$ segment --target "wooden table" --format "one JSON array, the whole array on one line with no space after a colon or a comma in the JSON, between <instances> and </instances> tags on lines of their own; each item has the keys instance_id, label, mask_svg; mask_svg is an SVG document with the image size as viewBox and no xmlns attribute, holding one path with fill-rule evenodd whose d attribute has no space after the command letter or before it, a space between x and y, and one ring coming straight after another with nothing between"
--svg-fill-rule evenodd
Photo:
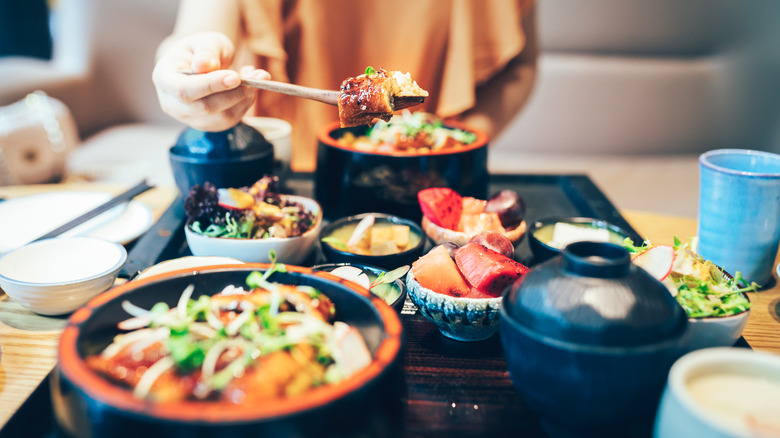
<instances>
[{"instance_id":1,"label":"wooden table","mask_svg":"<svg viewBox=\"0 0 780 438\"><path fill-rule=\"evenodd\" d=\"M39 316L25 309L0 292L0 344L2 351L0 362L0 427L2 427L48 373L56 362L56 347L60 331L65 322L65 318ZM773 288L751 295L753 309L743 336L753 348L780 353L780 286L776 283ZM672 236L683 238L695 235L696 224L694 219L673 217L638 211L623 211L623 215L638 232L655 243L671 243ZM6 198L56 190L94 190L118 193L125 188L118 186L69 184L52 186L0 187L0 197ZM158 218L175 197L175 188L156 188L136 198L151 207Z\"/></svg>"}]
</instances>

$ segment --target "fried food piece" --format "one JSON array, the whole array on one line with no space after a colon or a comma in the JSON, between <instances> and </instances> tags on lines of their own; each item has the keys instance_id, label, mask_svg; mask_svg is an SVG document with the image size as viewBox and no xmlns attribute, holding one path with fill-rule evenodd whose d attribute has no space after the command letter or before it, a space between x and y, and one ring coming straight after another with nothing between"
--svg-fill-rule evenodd
<instances>
[{"instance_id":1,"label":"fried food piece","mask_svg":"<svg viewBox=\"0 0 780 438\"><path fill-rule=\"evenodd\" d=\"M366 74L346 79L341 85L341 94L338 101L339 115L340 122L342 127L355 126L372 122L376 118L382 119L386 121L392 117L394 111L421 103L428 96L428 92L419 87L409 74L398 71L375 70L369 67Z\"/></svg>"}]
</instances>

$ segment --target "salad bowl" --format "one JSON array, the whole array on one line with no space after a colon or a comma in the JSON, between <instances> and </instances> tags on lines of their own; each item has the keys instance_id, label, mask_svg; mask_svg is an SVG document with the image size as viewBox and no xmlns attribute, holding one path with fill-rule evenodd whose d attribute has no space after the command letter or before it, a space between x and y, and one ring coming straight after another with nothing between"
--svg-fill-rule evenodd
<instances>
[{"instance_id":1,"label":"salad bowl","mask_svg":"<svg viewBox=\"0 0 780 438\"><path fill-rule=\"evenodd\" d=\"M315 176L315 198L325 207L325 217L330 220L370 211L390 214L417 221L422 217L416 194L421 190L432 187L450 187L463 195L483 199L487 196L488 182L487 158L488 150L488 138L486 134L470 127L447 121L444 128L454 128L474 134L476 139L463 148L412 154L397 150L379 151L366 151L344 145L340 140L347 135L358 137L366 135L369 130L367 125L343 128L336 122L323 128L318 135L318 152Z\"/></svg>"},{"instance_id":2,"label":"salad bowl","mask_svg":"<svg viewBox=\"0 0 780 438\"><path fill-rule=\"evenodd\" d=\"M310 254L323 226L322 209L318 202L308 197L278 193L278 177L264 177L247 190L231 189L216 189L209 184L193 187L184 203L188 213L188 220L185 226L185 237L190 250L194 256L209 256L228 257L249 263L266 263L274 261L287 264L301 264ZM290 237L275 237L272 231L275 226L285 228L282 223L287 223L289 227L299 226L305 220L311 224L298 235L280 230L281 235L294 234ZM262 201L248 193L257 187L267 192ZM260 225L262 219L264 237L252 237ZM266 204L271 198L275 204ZM236 199L243 203L237 206ZM225 221L217 224L216 220ZM293 210L285 213L288 208Z\"/></svg>"},{"instance_id":3,"label":"salad bowl","mask_svg":"<svg viewBox=\"0 0 780 438\"><path fill-rule=\"evenodd\" d=\"M632 262L641 267L665 285L670 293L686 312L689 322L686 335L686 347L688 351L716 347L731 347L738 341L747 323L752 305L746 292L756 290L757 284L745 285L743 280L732 275L710 261L704 259L693 251L690 244L684 244L676 239L675 245L653 245L646 242L640 247L635 247L630 241L625 244L632 253Z\"/></svg>"},{"instance_id":4,"label":"salad bowl","mask_svg":"<svg viewBox=\"0 0 780 438\"><path fill-rule=\"evenodd\" d=\"M228 288L246 288L249 276L274 270L272 264L249 264L245 265L218 265L169 272L126 283L94 299L70 317L58 345L59 361L51 382L53 404L58 425L71 436L130 436L159 437L182 436L216 437L293 436L351 436L358 431L374 436L394 436L400 398L398 385L402 327L395 311L364 289L325 272L314 272L309 268L286 266L284 271L273 272L266 281L297 288L307 288L327 297L333 304L335 320L347 324L360 333L370 354L370 362L341 380L315 385L305 392L288 394L280 393L263 402L242 402L243 398L218 397L173 399L139 397L137 388L116 381L100 372L94 365L94 359L102 356L117 334L123 333L121 322L134 321L139 317L128 319L128 302L140 309L152 309L164 303L174 314L181 309L183 291L193 287L187 308L200 301L214 299L214 295Z\"/></svg>"}]
</instances>

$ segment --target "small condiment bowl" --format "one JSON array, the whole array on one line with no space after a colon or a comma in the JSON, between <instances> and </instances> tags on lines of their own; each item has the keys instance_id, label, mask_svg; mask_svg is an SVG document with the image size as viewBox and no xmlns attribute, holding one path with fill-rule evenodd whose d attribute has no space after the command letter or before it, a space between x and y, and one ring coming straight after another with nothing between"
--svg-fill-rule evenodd
<instances>
[{"instance_id":1,"label":"small condiment bowl","mask_svg":"<svg viewBox=\"0 0 780 438\"><path fill-rule=\"evenodd\" d=\"M295 195L280 195L284 199L299 203L314 214L316 219L314 225L300 236L285 238L270 237L261 239L212 237L199 234L190 229L189 224L185 226L185 236L191 252L196 256L208 256L229 257L248 263L269 263L271 251L276 253L276 262L287 264L300 264L307 258L313 247L322 226L322 209L316 201L307 197Z\"/></svg>"},{"instance_id":2,"label":"small condiment bowl","mask_svg":"<svg viewBox=\"0 0 780 438\"><path fill-rule=\"evenodd\" d=\"M0 287L15 301L34 312L44 315L58 315L70 313L86 304L90 299L112 287L127 258L127 252L121 244L101 239L89 237L59 237L31 243L5 254L0 259Z\"/></svg>"},{"instance_id":3,"label":"small condiment bowl","mask_svg":"<svg viewBox=\"0 0 780 438\"><path fill-rule=\"evenodd\" d=\"M683 436L695 436L699 438L722 437L767 437L780 435L780 420L777 415L777 407L780 402L780 355L740 348L710 348L689 353L677 360L671 368L655 419L654 437Z\"/></svg>"},{"instance_id":4,"label":"small condiment bowl","mask_svg":"<svg viewBox=\"0 0 780 438\"><path fill-rule=\"evenodd\" d=\"M610 243L622 244L625 238L630 237L629 233L625 230L618 226L603 220L599 219L584 217L567 217L559 216L557 217L549 217L537 220L531 226L529 232L529 239L530 247L536 262L542 262L560 254L563 248L552 244L552 228L558 223L563 223L572 225L588 227L606 230L610 233ZM551 233L549 237L543 236L547 232ZM634 242L638 244L642 242Z\"/></svg>"},{"instance_id":5,"label":"small condiment bowl","mask_svg":"<svg viewBox=\"0 0 780 438\"><path fill-rule=\"evenodd\" d=\"M421 223L426 235L436 244L440 244L448 242L452 242L460 246L465 245L475 235L464 232L448 229L440 226L430 221L427 217L423 217ZM525 221L521 221L523 222L508 229L503 233L515 246L521 241L527 230L527 225Z\"/></svg>"},{"instance_id":6,"label":"small condiment bowl","mask_svg":"<svg viewBox=\"0 0 780 438\"><path fill-rule=\"evenodd\" d=\"M369 289L369 291L383 299L386 303L399 313L403 308L407 293L405 285L402 279L398 279L386 285L392 289L383 294L379 287L373 289ZM383 273L387 273L389 271L373 266L348 263L329 263L312 266L312 270L316 272L321 271L332 273L332 271L340 267L351 266L359 269L366 273L369 281L372 281Z\"/></svg>"},{"instance_id":7,"label":"small condiment bowl","mask_svg":"<svg viewBox=\"0 0 780 438\"><path fill-rule=\"evenodd\" d=\"M471 298L455 297L431 290L419 284L411 270L407 273L406 280L407 292L411 301L415 304L422 315L436 325L441 334L454 340L471 342L484 340L490 338L498 331L502 298Z\"/></svg>"},{"instance_id":8,"label":"small condiment bowl","mask_svg":"<svg viewBox=\"0 0 780 438\"><path fill-rule=\"evenodd\" d=\"M348 263L373 266L379 267L388 271L405 265L410 265L422 255L426 241L424 232L418 224L410 220L391 215L380 213L364 213L339 219L325 226L320 233L320 241L323 254L327 261L333 263ZM392 254L384 255L369 255L359 254L340 249L321 239L332 236L333 232L343 227L359 223L367 215L374 215L376 224L381 223L389 223L409 226L411 232L419 237L417 244L407 250Z\"/></svg>"}]
</instances>

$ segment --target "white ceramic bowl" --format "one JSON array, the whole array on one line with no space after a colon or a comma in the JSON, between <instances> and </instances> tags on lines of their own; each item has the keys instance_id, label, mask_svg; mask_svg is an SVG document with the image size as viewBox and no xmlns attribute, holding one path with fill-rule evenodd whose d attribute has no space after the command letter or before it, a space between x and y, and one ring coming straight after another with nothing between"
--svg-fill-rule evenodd
<instances>
[{"instance_id":1,"label":"white ceramic bowl","mask_svg":"<svg viewBox=\"0 0 780 438\"><path fill-rule=\"evenodd\" d=\"M734 345L740 337L747 323L750 312L749 309L735 315L712 317L688 318L688 326L686 335L687 339L687 351L692 351L700 349L716 347L730 347Z\"/></svg>"},{"instance_id":2,"label":"white ceramic bowl","mask_svg":"<svg viewBox=\"0 0 780 438\"><path fill-rule=\"evenodd\" d=\"M127 252L121 244L101 239L89 237L60 237L32 243L5 254L0 260L0 287L15 301L34 312L45 315L57 315L69 313L84 305L90 299L113 286L119 272L127 258Z\"/></svg>"},{"instance_id":3,"label":"white ceramic bowl","mask_svg":"<svg viewBox=\"0 0 780 438\"><path fill-rule=\"evenodd\" d=\"M751 437L780 436L780 418L777 414L780 406L780 355L740 348L712 348L692 352L677 360L670 370L668 381L659 405L654 430L654 437L693 437L700 438L723 437ZM701 392L704 388L717 389L712 393ZM758 396L754 390L769 397Z\"/></svg>"},{"instance_id":4,"label":"white ceramic bowl","mask_svg":"<svg viewBox=\"0 0 780 438\"><path fill-rule=\"evenodd\" d=\"M426 234L437 244L441 244L447 242L453 242L461 246L469 242L473 235L460 231L447 229L433 223L427 217L423 217L421 224ZM516 246L525 234L528 225L523 220L520 224L509 229L503 234Z\"/></svg>"},{"instance_id":5,"label":"white ceramic bowl","mask_svg":"<svg viewBox=\"0 0 780 438\"><path fill-rule=\"evenodd\" d=\"M298 265L306 259L319 235L322 224L322 210L319 204L311 198L294 195L280 195L285 199L299 203L315 215L315 225L300 236L288 238L245 239L233 238L209 237L194 232L185 224L185 236L192 254L196 256L210 256L229 257L248 263L270 263L269 255L271 250L275 251L279 263Z\"/></svg>"}]
</instances>

